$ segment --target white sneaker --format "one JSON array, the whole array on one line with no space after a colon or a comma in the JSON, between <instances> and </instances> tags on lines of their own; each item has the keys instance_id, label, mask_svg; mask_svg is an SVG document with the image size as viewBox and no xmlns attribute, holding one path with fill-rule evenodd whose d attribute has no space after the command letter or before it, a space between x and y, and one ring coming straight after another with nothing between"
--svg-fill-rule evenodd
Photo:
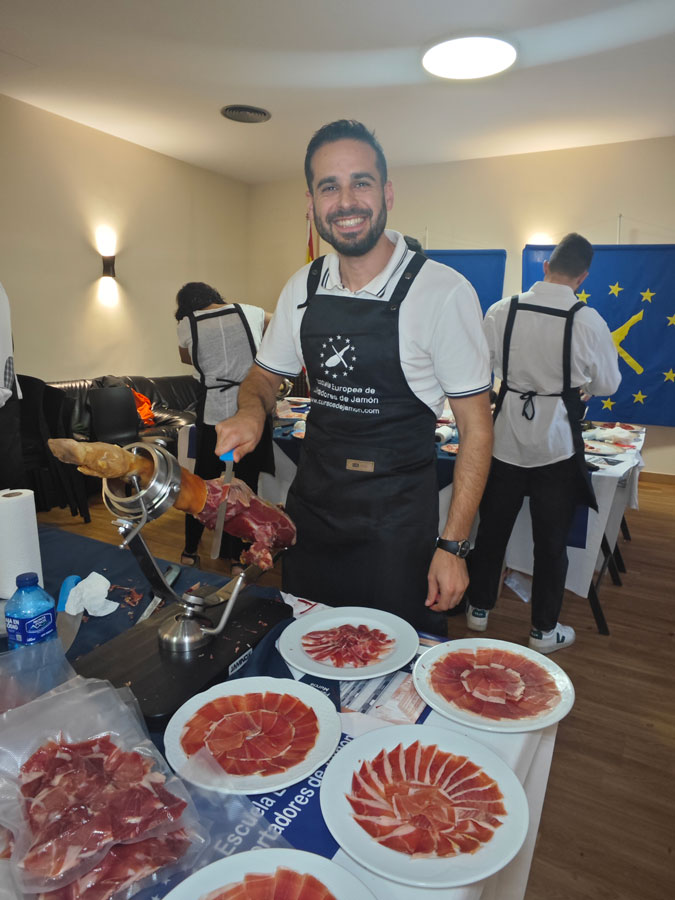
<instances>
[{"instance_id":1,"label":"white sneaker","mask_svg":"<svg viewBox=\"0 0 675 900\"><path fill-rule=\"evenodd\" d=\"M468 603L466 614L467 627L471 630L479 632L484 632L487 628L489 612L488 610L476 608L469 604Z\"/></svg>"},{"instance_id":2,"label":"white sneaker","mask_svg":"<svg viewBox=\"0 0 675 900\"><path fill-rule=\"evenodd\" d=\"M571 627L557 624L555 628L547 632L543 632L533 628L530 633L529 642L529 647L543 654L548 654L569 646L575 642L575 630Z\"/></svg>"}]
</instances>

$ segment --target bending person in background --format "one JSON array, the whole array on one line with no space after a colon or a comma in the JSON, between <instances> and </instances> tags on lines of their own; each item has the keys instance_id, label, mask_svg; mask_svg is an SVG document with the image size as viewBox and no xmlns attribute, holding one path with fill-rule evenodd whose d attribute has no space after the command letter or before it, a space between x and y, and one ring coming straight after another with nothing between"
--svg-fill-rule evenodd
<instances>
[{"instance_id":1,"label":"bending person in background","mask_svg":"<svg viewBox=\"0 0 675 900\"><path fill-rule=\"evenodd\" d=\"M271 314L256 306L226 303L214 288L202 282L192 282L183 286L178 293L176 314L180 360L195 367L195 377L200 381L201 389L197 408L195 474L206 480L216 478L224 470L224 465L215 455L216 437L215 424L236 411L239 387L251 366ZM271 427L267 422L264 438L254 452L237 463L233 473L256 493L260 471L274 472ZM205 526L188 513L185 520L185 544L180 563L187 565L199 565L198 547ZM239 539L225 533L221 545L221 558L230 559L232 573L241 570L240 555L244 546Z\"/></svg>"},{"instance_id":2,"label":"bending person in background","mask_svg":"<svg viewBox=\"0 0 675 900\"><path fill-rule=\"evenodd\" d=\"M592 245L579 234L568 234L554 249L548 262L544 262L544 280L534 284L529 292L496 302L486 313L484 327L495 375L502 379L495 409L495 439L490 475L480 507L480 522L475 547L469 558L470 585L467 594L467 625L473 631L485 631L489 612L496 604L506 547L524 497L529 495L534 549L530 647L546 654L570 645L576 637L573 628L559 624L568 562L566 542L576 508L580 503L598 509L585 460L581 424L586 409L581 394L611 395L620 384L617 354L609 329L599 313L576 299L575 293L588 274L593 254Z\"/></svg>"},{"instance_id":3,"label":"bending person in background","mask_svg":"<svg viewBox=\"0 0 675 900\"><path fill-rule=\"evenodd\" d=\"M284 288L253 367L240 391L238 415L217 425L219 453L235 448L235 460L255 448L283 377L293 378L306 366L312 401L296 477L289 492L286 510L297 526L297 544L283 556L283 589L294 595L333 606L363 606L391 611L423 629L447 635L446 610L458 604L468 583L464 555L489 466L492 430L488 398L490 374L477 294L461 274L408 249L402 234L384 228L394 196L383 151L373 134L359 122L343 120L323 126L309 142L305 159L308 211L321 237L336 250L298 271ZM438 545L439 514L435 428L447 395L461 436L449 516Z\"/></svg>"}]
</instances>

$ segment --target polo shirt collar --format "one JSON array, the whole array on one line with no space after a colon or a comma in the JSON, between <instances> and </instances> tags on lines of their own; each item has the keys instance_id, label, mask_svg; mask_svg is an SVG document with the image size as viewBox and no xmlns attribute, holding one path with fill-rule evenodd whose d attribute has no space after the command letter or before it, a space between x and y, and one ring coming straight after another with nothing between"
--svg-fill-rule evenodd
<instances>
[{"instance_id":1,"label":"polo shirt collar","mask_svg":"<svg viewBox=\"0 0 675 900\"><path fill-rule=\"evenodd\" d=\"M408 248L402 234L392 230L386 229L384 233L394 246L394 250L385 268L357 293L367 293L377 297L383 295L390 280L399 270L408 253ZM350 293L341 282L339 267L339 258L337 254L331 253L326 256L326 265L322 281L325 288L329 290L340 290Z\"/></svg>"}]
</instances>

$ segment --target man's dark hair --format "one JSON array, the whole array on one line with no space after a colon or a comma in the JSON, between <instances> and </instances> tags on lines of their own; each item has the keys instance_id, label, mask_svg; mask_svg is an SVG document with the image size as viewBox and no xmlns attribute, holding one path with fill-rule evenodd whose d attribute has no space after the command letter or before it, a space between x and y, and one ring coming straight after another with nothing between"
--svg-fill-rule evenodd
<instances>
[{"instance_id":1,"label":"man's dark hair","mask_svg":"<svg viewBox=\"0 0 675 900\"><path fill-rule=\"evenodd\" d=\"M205 283L201 282L191 282L184 285L178 292L176 296L177 308L175 315L176 320L180 321L191 312L205 308L215 303L221 304L226 303L216 289Z\"/></svg>"},{"instance_id":2,"label":"man's dark hair","mask_svg":"<svg viewBox=\"0 0 675 900\"><path fill-rule=\"evenodd\" d=\"M309 190L312 190L313 173L311 165L313 156L320 147L326 144L342 140L354 140L363 142L372 147L375 153L377 166L383 185L387 180L387 165L383 150L373 133L363 124L355 120L341 119L325 125L314 134L307 147L304 166L307 185Z\"/></svg>"},{"instance_id":3,"label":"man's dark hair","mask_svg":"<svg viewBox=\"0 0 675 900\"><path fill-rule=\"evenodd\" d=\"M589 270L594 252L592 245L587 239L576 233L570 233L563 238L554 249L549 260L549 270L573 278L577 277Z\"/></svg>"}]
</instances>

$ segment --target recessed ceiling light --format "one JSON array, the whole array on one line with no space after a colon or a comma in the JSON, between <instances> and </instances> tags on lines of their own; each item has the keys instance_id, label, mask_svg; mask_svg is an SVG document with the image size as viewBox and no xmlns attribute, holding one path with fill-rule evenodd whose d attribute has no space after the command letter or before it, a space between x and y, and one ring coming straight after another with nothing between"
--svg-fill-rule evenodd
<instances>
[{"instance_id":1,"label":"recessed ceiling light","mask_svg":"<svg viewBox=\"0 0 675 900\"><path fill-rule=\"evenodd\" d=\"M265 109L243 104L236 104L222 107L220 111L224 117L234 121L252 124L264 122L271 118L271 113Z\"/></svg>"},{"instance_id":2,"label":"recessed ceiling light","mask_svg":"<svg viewBox=\"0 0 675 900\"><path fill-rule=\"evenodd\" d=\"M427 51L422 60L423 67L430 73L439 77L451 79L475 79L489 76L505 70L513 64L517 54L515 48L504 40L487 37L466 37L446 41L436 45Z\"/></svg>"}]
</instances>

